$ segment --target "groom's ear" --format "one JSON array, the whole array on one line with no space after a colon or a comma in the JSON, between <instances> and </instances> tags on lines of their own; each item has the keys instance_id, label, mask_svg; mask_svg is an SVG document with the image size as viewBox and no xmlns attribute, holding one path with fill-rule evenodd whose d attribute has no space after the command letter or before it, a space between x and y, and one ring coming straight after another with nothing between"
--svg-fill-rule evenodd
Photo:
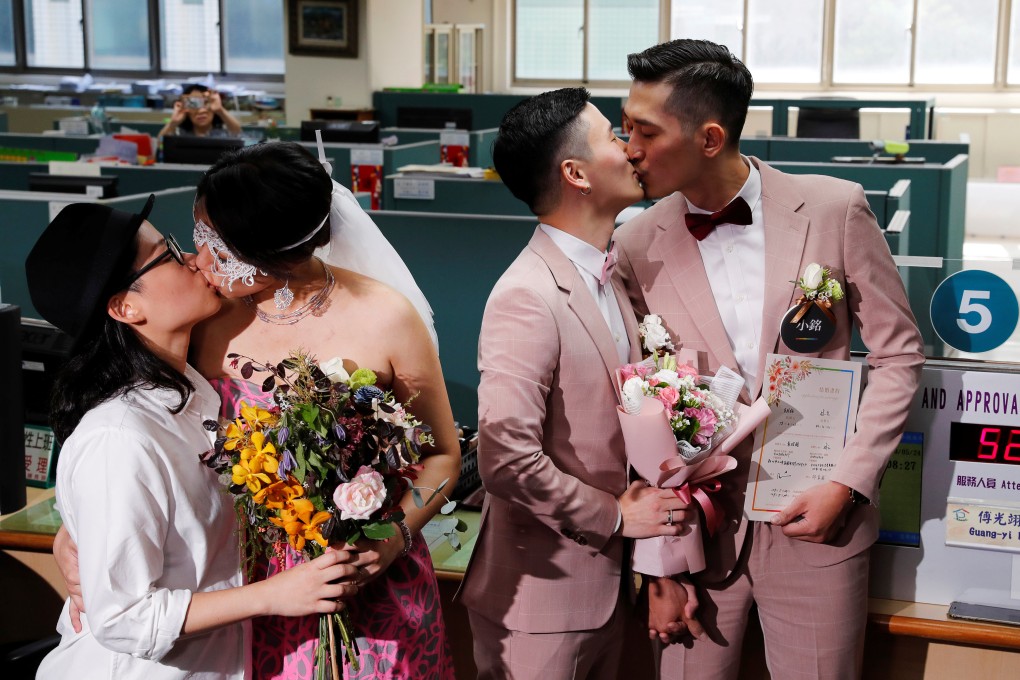
<instances>
[{"instance_id":1,"label":"groom's ear","mask_svg":"<svg viewBox=\"0 0 1020 680\"><path fill-rule=\"evenodd\" d=\"M576 159L566 159L560 163L560 175L564 182L570 187L580 190L587 187L588 183L583 169Z\"/></svg>"},{"instance_id":2,"label":"groom's ear","mask_svg":"<svg viewBox=\"0 0 1020 680\"><path fill-rule=\"evenodd\" d=\"M703 154L708 158L712 158L718 155L725 148L727 137L725 129L716 121L709 121L702 125L699 131L698 138Z\"/></svg>"}]
</instances>

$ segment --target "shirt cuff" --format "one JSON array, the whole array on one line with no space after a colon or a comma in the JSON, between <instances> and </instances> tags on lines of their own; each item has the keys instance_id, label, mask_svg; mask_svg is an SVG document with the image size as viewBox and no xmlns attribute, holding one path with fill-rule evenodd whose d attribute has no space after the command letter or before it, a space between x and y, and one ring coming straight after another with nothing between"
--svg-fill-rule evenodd
<instances>
[{"instance_id":1,"label":"shirt cuff","mask_svg":"<svg viewBox=\"0 0 1020 680\"><path fill-rule=\"evenodd\" d=\"M148 650L139 655L147 659L158 662L169 652L180 637L192 597L192 592L188 590L170 590L166 591L150 593L149 597L153 597L164 600L159 604L166 608L162 613L158 613L154 618L156 624Z\"/></svg>"},{"instance_id":2,"label":"shirt cuff","mask_svg":"<svg viewBox=\"0 0 1020 680\"><path fill-rule=\"evenodd\" d=\"M616 523L614 528L613 535L618 534L621 528L622 524L622 507L618 499L616 500L618 512Z\"/></svg>"}]
</instances>

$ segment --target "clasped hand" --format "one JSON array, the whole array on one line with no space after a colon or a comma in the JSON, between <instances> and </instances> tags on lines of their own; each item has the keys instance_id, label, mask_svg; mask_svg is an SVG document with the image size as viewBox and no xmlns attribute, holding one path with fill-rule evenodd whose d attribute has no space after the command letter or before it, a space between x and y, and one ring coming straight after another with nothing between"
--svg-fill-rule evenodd
<instances>
[{"instance_id":1,"label":"clasped hand","mask_svg":"<svg viewBox=\"0 0 1020 680\"><path fill-rule=\"evenodd\" d=\"M404 550L404 541L402 533L398 530L394 536L386 540L376 540L363 538L352 545L346 545L341 549L350 553L347 563L357 567L359 572L359 584L364 585L378 578Z\"/></svg>"},{"instance_id":2,"label":"clasped hand","mask_svg":"<svg viewBox=\"0 0 1020 680\"><path fill-rule=\"evenodd\" d=\"M666 577L647 577L648 613L648 625L649 639L659 641L664 644L676 642L687 634L699 639L705 631L696 616L699 604L695 588L688 578L681 576L675 579Z\"/></svg>"},{"instance_id":3,"label":"clasped hand","mask_svg":"<svg viewBox=\"0 0 1020 680\"><path fill-rule=\"evenodd\" d=\"M683 525L688 513L687 504L679 499L672 491L649 487L645 482L635 481L618 499L622 516L621 535L631 538L647 538L661 536L678 536L684 529Z\"/></svg>"}]
</instances>

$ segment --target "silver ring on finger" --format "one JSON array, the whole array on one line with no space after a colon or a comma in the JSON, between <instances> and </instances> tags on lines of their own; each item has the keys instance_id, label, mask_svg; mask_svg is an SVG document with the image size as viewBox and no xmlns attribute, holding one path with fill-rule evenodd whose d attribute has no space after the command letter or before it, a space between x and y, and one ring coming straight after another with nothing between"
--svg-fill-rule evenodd
<instances>
[{"instance_id":1,"label":"silver ring on finger","mask_svg":"<svg viewBox=\"0 0 1020 680\"><path fill-rule=\"evenodd\" d=\"M674 523L673 518L673 511L674 510L671 509L667 510L667 519L665 524L668 526L673 526Z\"/></svg>"}]
</instances>

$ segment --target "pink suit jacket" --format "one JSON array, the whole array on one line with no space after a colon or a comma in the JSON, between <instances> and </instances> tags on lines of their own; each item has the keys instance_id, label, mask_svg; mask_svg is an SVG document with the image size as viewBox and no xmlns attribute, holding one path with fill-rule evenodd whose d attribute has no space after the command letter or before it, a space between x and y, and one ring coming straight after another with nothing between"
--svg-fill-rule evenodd
<instances>
[{"instance_id":1,"label":"pink suit jacket","mask_svg":"<svg viewBox=\"0 0 1020 680\"><path fill-rule=\"evenodd\" d=\"M612 375L619 362L616 346L600 309L571 262L545 233L537 229L529 244L498 281L486 304L479 341L479 468L487 492L480 532L459 596L466 606L509 630L538 633L590 630L606 624L617 605L627 551L624 539L613 535L618 516L617 497L627 488L627 465L616 411L617 400ZM618 275L611 281L627 326L633 360L640 358L635 317Z\"/></svg>"},{"instance_id":2,"label":"pink suit jacket","mask_svg":"<svg viewBox=\"0 0 1020 680\"><path fill-rule=\"evenodd\" d=\"M765 289L757 383L752 392L743 391L742 402L760 394L767 352L794 354L780 339L780 322L799 296L795 282L811 262L829 268L847 295L831 308L837 319L836 334L817 357L848 360L853 326L858 326L868 352L868 382L859 406L856 433L850 438L830 479L845 484L877 502L882 473L898 443L924 360L921 338L888 247L859 185L826 176L785 174L752 157L761 174L763 218L765 233ZM740 372L719 315L697 242L685 226L686 200L677 192L617 229L616 240L622 250L619 268L637 312L661 314L673 338L685 348L707 352L710 373L723 365ZM740 466L723 479L726 528L706 545L706 580L721 580L732 570L743 544L748 522L743 515L744 495L752 448L750 438L735 450ZM819 566L833 565L869 547L878 536L878 512L875 506L855 506L839 534L829 544L815 544L784 537L807 565Z\"/></svg>"}]
</instances>

